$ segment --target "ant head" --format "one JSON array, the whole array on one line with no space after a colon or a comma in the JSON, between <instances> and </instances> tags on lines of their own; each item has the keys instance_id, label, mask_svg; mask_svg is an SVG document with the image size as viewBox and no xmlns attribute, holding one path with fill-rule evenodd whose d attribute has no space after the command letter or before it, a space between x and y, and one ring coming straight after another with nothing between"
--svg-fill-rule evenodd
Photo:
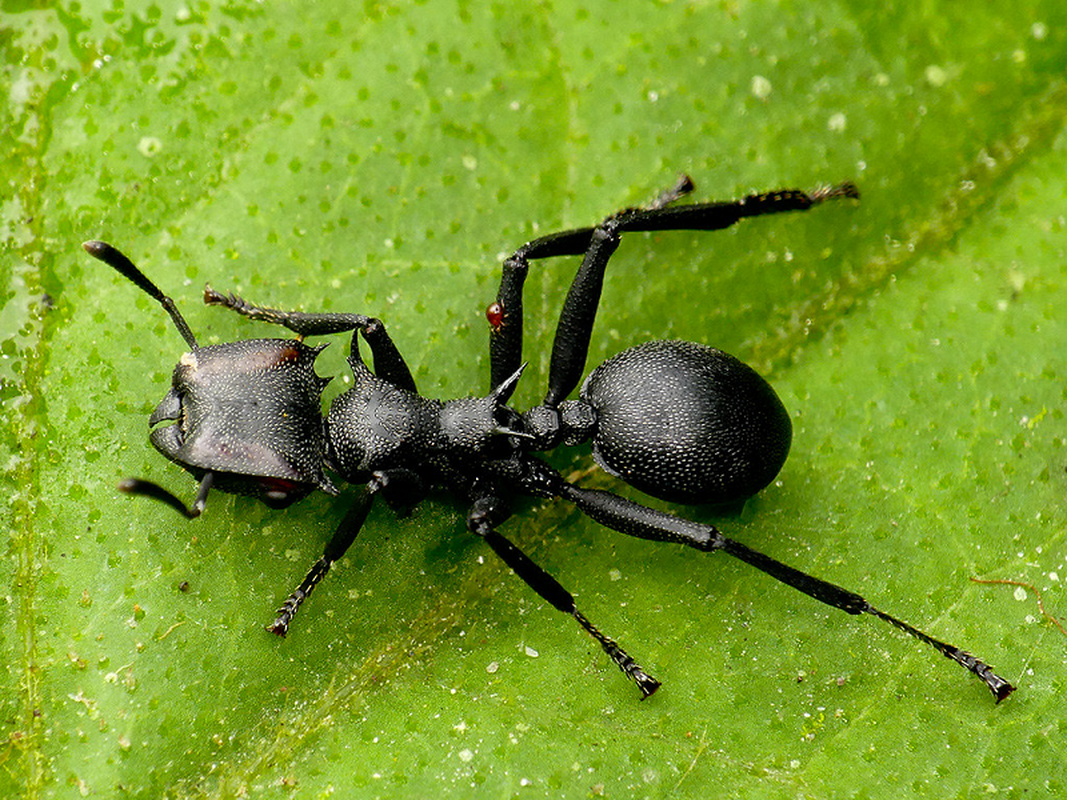
<instances>
[{"instance_id":1,"label":"ant head","mask_svg":"<svg viewBox=\"0 0 1067 800\"><path fill-rule=\"evenodd\" d=\"M212 485L223 491L256 496L272 507L285 507L316 489L337 493L323 472L323 445L319 398L326 381L315 374L313 364L322 347L309 347L296 340L254 339L201 347L174 303L122 253L107 243L92 240L82 245L86 252L115 269L162 305L191 350L181 355L172 377L172 387L150 416L151 442L162 455L200 478L210 473ZM164 500L189 517L200 511L186 509L173 495L147 481L124 482L123 490Z\"/></svg>"}]
</instances>

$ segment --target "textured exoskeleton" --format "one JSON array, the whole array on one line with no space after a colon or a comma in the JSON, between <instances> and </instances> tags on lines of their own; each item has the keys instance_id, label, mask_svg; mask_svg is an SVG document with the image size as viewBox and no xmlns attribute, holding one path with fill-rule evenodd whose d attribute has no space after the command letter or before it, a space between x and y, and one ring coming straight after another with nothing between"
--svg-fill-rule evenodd
<instances>
[{"instance_id":1,"label":"textured exoskeleton","mask_svg":"<svg viewBox=\"0 0 1067 800\"><path fill-rule=\"evenodd\" d=\"M338 491L324 473L325 447L320 395L328 381L315 374L314 362L325 345L312 348L296 340L258 339L195 348L183 355L173 373L172 388L150 416L150 425L173 420L174 424L153 428L150 438L153 445L170 460L190 470L199 478L209 471L215 474L214 486L225 491L256 496L272 507L282 508L318 489L334 495Z\"/></svg>"},{"instance_id":2,"label":"textured exoskeleton","mask_svg":"<svg viewBox=\"0 0 1067 800\"><path fill-rule=\"evenodd\" d=\"M592 434L593 455L605 470L652 496L685 503L725 503L747 498L766 487L778 474L788 454L793 432L789 415L773 388L750 367L723 351L686 341L652 341L621 352L592 371L581 387L580 401L592 408L596 422Z\"/></svg>"}]
</instances>

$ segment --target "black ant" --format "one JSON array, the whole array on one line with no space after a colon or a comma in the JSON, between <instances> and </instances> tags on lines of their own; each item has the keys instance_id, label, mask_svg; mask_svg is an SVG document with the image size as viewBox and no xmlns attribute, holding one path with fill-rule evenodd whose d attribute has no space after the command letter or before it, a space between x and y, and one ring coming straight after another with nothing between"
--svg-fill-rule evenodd
<instances>
[{"instance_id":1,"label":"black ant","mask_svg":"<svg viewBox=\"0 0 1067 800\"><path fill-rule=\"evenodd\" d=\"M491 390L488 396L442 401L421 397L409 369L380 320L359 314L290 312L256 306L234 295L205 288L204 302L293 330L297 339L254 339L201 347L173 302L117 249L96 240L83 245L89 254L111 266L162 304L190 348L175 368L171 389L150 417L152 445L201 481L191 508L159 485L134 478L121 483L122 490L159 499L191 519L202 513L210 489L255 496L274 508L284 508L316 490L339 495L331 476L363 487L317 562L281 606L268 630L284 636L300 606L358 535L377 496L399 511L410 510L436 488L446 489L469 506L466 524L535 592L586 630L647 698L661 685L613 640L600 632L577 608L570 593L497 530L511 514L507 499L515 494L568 500L603 526L639 538L687 545L701 551L723 551L818 600L853 615L871 614L921 640L981 678L999 703L1015 689L982 661L873 607L862 596L797 570L724 536L714 527L641 505L606 491L584 489L569 482L534 453L591 440L594 459L611 474L654 497L686 503L740 502L770 484L786 460L792 437L791 418L771 386L750 367L720 350L685 341L652 341L626 350L594 369L581 385L578 400L567 399L581 382L605 271L622 235L627 232L723 229L746 217L807 209L836 198L859 198L851 182L809 192L790 189L748 196L736 201L671 205L694 188L686 177L646 207L622 210L596 226L554 233L526 243L505 261L497 299L486 312L490 327ZM552 349L547 391L542 404L522 413L507 406L522 373L523 287L531 260L574 255L584 256L563 306ZM317 376L313 366L323 346L309 347L302 338L352 331L350 357L354 386L334 400L323 419L320 394L328 381ZM361 358L359 336L371 347L373 370Z\"/></svg>"}]
</instances>

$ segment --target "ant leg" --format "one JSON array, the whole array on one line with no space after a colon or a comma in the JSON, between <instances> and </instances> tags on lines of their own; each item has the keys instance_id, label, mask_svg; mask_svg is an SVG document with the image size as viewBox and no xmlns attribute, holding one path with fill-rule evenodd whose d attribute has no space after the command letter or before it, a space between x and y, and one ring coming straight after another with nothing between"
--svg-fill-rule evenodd
<instances>
[{"instance_id":1,"label":"ant leg","mask_svg":"<svg viewBox=\"0 0 1067 800\"><path fill-rule=\"evenodd\" d=\"M620 210L607 219L617 218L632 214L664 208L689 194L696 188L690 176L681 174L675 185L663 191L647 205L643 206L628 207Z\"/></svg>"},{"instance_id":2,"label":"ant leg","mask_svg":"<svg viewBox=\"0 0 1067 800\"><path fill-rule=\"evenodd\" d=\"M844 198L859 199L860 192L854 183L847 181L842 183L809 191L797 189L784 189L749 195L736 200L707 202L667 207L672 202L686 193L669 190L647 207L626 209L608 217L606 221L616 221L618 232L693 230L707 231L725 229L745 218L794 211L806 211L829 200ZM549 234L528 242L517 249L513 258L524 258L528 260L570 255L582 255L589 248L594 232L599 225Z\"/></svg>"},{"instance_id":3,"label":"ant leg","mask_svg":"<svg viewBox=\"0 0 1067 800\"><path fill-rule=\"evenodd\" d=\"M593 326L600 299L605 270L623 232L638 231L690 229L710 230L730 226L744 217L794 210L805 210L831 197L856 195L855 188L850 184L809 194L796 190L787 190L752 196L730 203L710 203L671 207L665 202L648 209L626 210L611 217L592 231L588 248L568 293L558 323L551 356L549 381L544 405L554 409L575 389L584 371ZM664 197L668 203L675 195L668 193Z\"/></svg>"},{"instance_id":4,"label":"ant leg","mask_svg":"<svg viewBox=\"0 0 1067 800\"><path fill-rule=\"evenodd\" d=\"M207 285L204 290L203 300L206 305L217 305L222 306L250 319L283 326L301 336L326 335L360 329L371 323L371 318L361 314L343 313L311 313L283 310L258 306L231 292L221 293Z\"/></svg>"},{"instance_id":5,"label":"ant leg","mask_svg":"<svg viewBox=\"0 0 1067 800\"><path fill-rule=\"evenodd\" d=\"M584 228L553 233L527 243L503 264L501 281L496 300L486 311L490 329L491 387L495 389L521 367L523 334L523 290L530 259L582 254L589 249L594 228ZM682 175L675 186L661 193L645 210L661 209L692 191L694 187L690 177ZM628 208L613 216L618 217L643 211L637 208Z\"/></svg>"},{"instance_id":6,"label":"ant leg","mask_svg":"<svg viewBox=\"0 0 1067 800\"><path fill-rule=\"evenodd\" d=\"M553 409L573 391L583 371L607 262L619 243L619 236L600 227L584 239L587 243L586 254L571 286L557 328L552 352L548 393L543 403ZM497 300L487 311L491 326L490 331L491 380L494 390L520 367L523 331L522 288L528 271L527 256L518 253L505 262L502 280ZM538 257L557 254L549 252Z\"/></svg>"},{"instance_id":7,"label":"ant leg","mask_svg":"<svg viewBox=\"0 0 1067 800\"><path fill-rule=\"evenodd\" d=\"M373 317L360 331L371 348L375 371L378 376L398 387L416 394L418 393L415 382L408 366L386 330L384 323ZM358 343L354 332L351 349L358 350Z\"/></svg>"},{"instance_id":8,"label":"ant leg","mask_svg":"<svg viewBox=\"0 0 1067 800\"><path fill-rule=\"evenodd\" d=\"M625 212L617 218L619 231L717 230L726 228L745 218L792 211L806 211L828 200L844 198L859 199L859 190L851 181L828 187L821 187L810 192L797 189L785 189L750 195L734 201L701 203L682 206Z\"/></svg>"},{"instance_id":9,"label":"ant leg","mask_svg":"<svg viewBox=\"0 0 1067 800\"><path fill-rule=\"evenodd\" d=\"M491 389L495 390L500 385L521 366L523 338L523 286L528 273L528 260L520 255L515 255L505 261L502 267L502 277L496 300L486 309L486 316L490 326L489 348L491 365L490 370Z\"/></svg>"},{"instance_id":10,"label":"ant leg","mask_svg":"<svg viewBox=\"0 0 1067 800\"><path fill-rule=\"evenodd\" d=\"M604 491L582 489L561 480L558 493L600 524L617 531L640 538L681 543L702 551L722 550L778 580L823 603L853 615L866 613L881 619L934 648L944 656L966 668L984 682L999 703L1016 689L1012 684L995 673L991 667L967 652L932 637L920 630L874 607L860 595L791 567L723 535L713 526L695 522L646 507Z\"/></svg>"},{"instance_id":11,"label":"ant leg","mask_svg":"<svg viewBox=\"0 0 1067 800\"><path fill-rule=\"evenodd\" d=\"M427 491L425 484L416 473L405 469L375 471L360 495L348 511L326 546L323 554L313 565L301 583L289 596L278 610L277 617L267 630L284 637L297 610L326 575L333 563L342 557L355 540L366 520L375 496L380 494L393 509L402 512L408 511L425 498Z\"/></svg>"},{"instance_id":12,"label":"ant leg","mask_svg":"<svg viewBox=\"0 0 1067 800\"><path fill-rule=\"evenodd\" d=\"M558 321L551 354L548 387L543 403L550 408L557 408L577 386L585 367L592 330L601 294L604 276L608 262L620 243L619 235L616 230L619 218L607 222L593 231L589 247L571 285Z\"/></svg>"},{"instance_id":13,"label":"ant leg","mask_svg":"<svg viewBox=\"0 0 1067 800\"><path fill-rule=\"evenodd\" d=\"M530 260L570 255L586 255L565 300L554 342L551 371L545 406L555 407L573 391L583 371L607 262L618 243L618 237L624 232L682 230L714 230L726 228L744 218L782 212L807 210L828 200L839 198L859 198L858 188L848 182L810 192L789 189L751 195L734 201L701 203L669 207L672 203L692 190L692 183L684 176L677 186L665 192L647 207L626 209L607 218L602 225L553 233L524 244L505 263L498 299L487 312L491 327L490 348L493 386L511 374L521 361L522 331L522 290Z\"/></svg>"},{"instance_id":14,"label":"ant leg","mask_svg":"<svg viewBox=\"0 0 1067 800\"><path fill-rule=\"evenodd\" d=\"M589 249L594 228L584 228L553 233L527 243L503 264L501 281L496 300L486 311L490 329L491 387L495 389L521 366L523 333L523 290L530 260L585 253ZM695 184L684 174L673 187L663 192L644 209L636 208L625 209L612 216L617 217L664 208L692 191Z\"/></svg>"},{"instance_id":15,"label":"ant leg","mask_svg":"<svg viewBox=\"0 0 1067 800\"><path fill-rule=\"evenodd\" d=\"M328 572L333 563L344 555L359 533L369 513L374 497L374 491L369 484L345 514L344 518L327 544L323 554L313 565L299 586L293 591L276 612L278 617L265 629L285 638L293 618L303 603Z\"/></svg>"},{"instance_id":16,"label":"ant leg","mask_svg":"<svg viewBox=\"0 0 1067 800\"><path fill-rule=\"evenodd\" d=\"M613 640L602 633L576 608L573 597L562 585L535 563L516 546L495 530L511 513L497 497L482 497L475 501L467 517L467 526L470 531L482 537L500 558L529 586L556 609L574 618L584 630L592 636L623 673L634 682L642 693L642 699L649 697L660 687L661 683L651 676Z\"/></svg>"},{"instance_id":17,"label":"ant leg","mask_svg":"<svg viewBox=\"0 0 1067 800\"><path fill-rule=\"evenodd\" d=\"M327 335L342 332L353 331L352 351L358 352L357 333L361 333L371 348L377 375L400 388L413 392L417 392L414 380L405 361L380 320L360 314L344 313L310 313L280 310L255 305L232 293L221 293L205 285L204 294L204 304L224 306L250 319L284 326L300 336Z\"/></svg>"},{"instance_id":18,"label":"ant leg","mask_svg":"<svg viewBox=\"0 0 1067 800\"><path fill-rule=\"evenodd\" d=\"M1012 684L995 673L990 666L967 652L932 637L920 630L876 608L860 595L791 567L725 536L714 526L689 520L633 502L606 491L583 489L568 482L556 471L540 460L530 457L520 464L499 462L499 477L526 493L543 498L559 497L570 501L589 517L607 528L642 539L683 544L704 552L721 550L818 601L852 615L871 614L931 646L947 658L959 664L982 680L999 703L1016 689Z\"/></svg>"}]
</instances>

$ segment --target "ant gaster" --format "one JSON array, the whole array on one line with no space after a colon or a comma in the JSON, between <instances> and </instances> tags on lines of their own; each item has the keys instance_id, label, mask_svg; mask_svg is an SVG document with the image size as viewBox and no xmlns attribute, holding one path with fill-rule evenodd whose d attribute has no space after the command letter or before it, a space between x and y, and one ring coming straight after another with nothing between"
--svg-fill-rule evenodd
<instances>
[{"instance_id":1,"label":"ant gaster","mask_svg":"<svg viewBox=\"0 0 1067 800\"><path fill-rule=\"evenodd\" d=\"M544 600L579 623L647 698L661 684L578 610L570 593L497 530L512 514L508 502L513 495L566 499L603 526L634 537L686 545L701 551L724 551L821 602L853 615L872 614L930 645L983 680L999 703L1015 689L984 662L875 608L861 596L787 566L723 535L713 526L650 508L605 491L580 488L533 454L589 441L596 461L611 474L651 496L686 503L741 502L772 482L786 459L793 434L789 415L771 386L747 365L720 350L684 341L652 341L626 350L591 371L575 399L567 399L581 382L605 270L624 232L723 229L746 217L807 210L830 199L859 197L851 182L810 192L791 189L751 195L735 201L671 205L694 188L687 177L646 207L621 210L597 226L558 232L527 242L505 261L498 296L487 312L490 329L491 390L487 396L445 401L423 397L381 321L361 314L291 312L256 306L234 295L205 288L204 302L293 330L297 339L254 339L201 347L173 302L120 252L104 242L88 241L83 247L161 303L190 348L174 370L171 389L149 418L153 446L201 482L191 508L157 484L137 479L122 481L121 490L161 500L190 519L202 513L210 488L257 497L273 508L284 508L317 490L339 495L331 476L362 487L318 561L280 607L269 630L284 637L301 604L356 539L377 496L399 511L411 510L433 489L444 488L468 505L466 525ZM584 256L563 305L552 349L547 391L541 405L520 413L507 405L522 374L523 286L531 261L555 256ZM355 384L334 400L323 420L320 395L326 383L313 369L321 348L305 345L302 338L352 331L350 363ZM360 356L360 336L373 354L373 371Z\"/></svg>"}]
</instances>

